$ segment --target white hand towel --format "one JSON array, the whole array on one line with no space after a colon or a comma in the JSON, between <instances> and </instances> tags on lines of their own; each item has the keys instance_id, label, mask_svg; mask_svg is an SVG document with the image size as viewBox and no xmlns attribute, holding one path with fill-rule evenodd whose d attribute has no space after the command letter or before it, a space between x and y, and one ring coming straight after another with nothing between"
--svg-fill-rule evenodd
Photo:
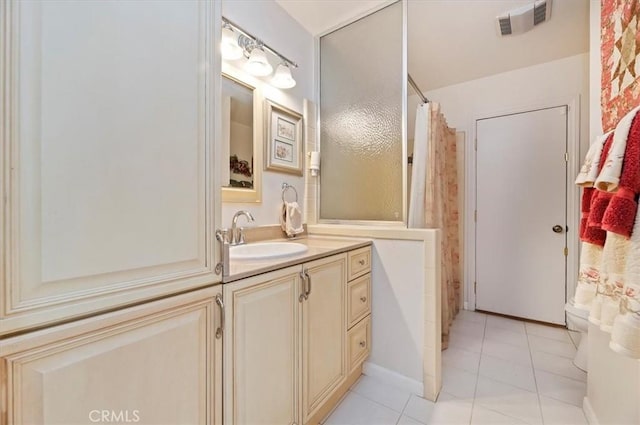
<instances>
[{"instance_id":1,"label":"white hand towel","mask_svg":"<svg viewBox=\"0 0 640 425\"><path fill-rule=\"evenodd\" d=\"M605 134L597 137L596 139L590 147L586 155L585 160L576 179L575 184L579 186L588 187L592 187L598 176L598 170L603 147L604 144L610 133Z\"/></svg>"},{"instance_id":2,"label":"white hand towel","mask_svg":"<svg viewBox=\"0 0 640 425\"><path fill-rule=\"evenodd\" d=\"M614 192L618 187L623 165L623 161L630 129L633 121L640 108L637 107L624 116L617 125L614 131L613 141L604 165L595 183L595 187L601 191Z\"/></svg>"},{"instance_id":3,"label":"white hand towel","mask_svg":"<svg viewBox=\"0 0 640 425\"><path fill-rule=\"evenodd\" d=\"M304 231L303 224L302 212L297 202L284 202L282 205L280 220L282 230L290 237L292 237L303 232Z\"/></svg>"}]
</instances>

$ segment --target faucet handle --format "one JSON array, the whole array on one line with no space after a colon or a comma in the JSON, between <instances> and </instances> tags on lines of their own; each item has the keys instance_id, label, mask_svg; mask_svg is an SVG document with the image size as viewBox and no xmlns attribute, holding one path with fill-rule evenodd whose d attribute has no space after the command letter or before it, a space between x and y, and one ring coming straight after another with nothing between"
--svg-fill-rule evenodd
<instances>
[{"instance_id":1,"label":"faucet handle","mask_svg":"<svg viewBox=\"0 0 640 425\"><path fill-rule=\"evenodd\" d=\"M229 230L227 229L217 229L215 233L216 238L219 242L224 243L229 243Z\"/></svg>"},{"instance_id":2,"label":"faucet handle","mask_svg":"<svg viewBox=\"0 0 640 425\"><path fill-rule=\"evenodd\" d=\"M238 237L237 244L245 244L245 237L244 232L245 228L244 227L240 227L238 233Z\"/></svg>"}]
</instances>

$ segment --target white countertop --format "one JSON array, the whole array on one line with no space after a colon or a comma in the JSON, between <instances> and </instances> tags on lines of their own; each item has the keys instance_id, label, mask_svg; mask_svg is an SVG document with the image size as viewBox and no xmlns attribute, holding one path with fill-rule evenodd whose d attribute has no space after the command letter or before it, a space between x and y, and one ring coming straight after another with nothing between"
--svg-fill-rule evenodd
<instances>
[{"instance_id":1,"label":"white countertop","mask_svg":"<svg viewBox=\"0 0 640 425\"><path fill-rule=\"evenodd\" d=\"M326 257L359 248L371 245L371 239L356 238L332 237L318 236L310 236L290 241L302 244L309 246L306 252L296 255L284 257L253 261L241 260L230 260L229 264L230 268L229 276L223 277L223 283L227 283L291 266ZM268 242L278 241L281 242L287 241L287 239L268 240Z\"/></svg>"}]
</instances>

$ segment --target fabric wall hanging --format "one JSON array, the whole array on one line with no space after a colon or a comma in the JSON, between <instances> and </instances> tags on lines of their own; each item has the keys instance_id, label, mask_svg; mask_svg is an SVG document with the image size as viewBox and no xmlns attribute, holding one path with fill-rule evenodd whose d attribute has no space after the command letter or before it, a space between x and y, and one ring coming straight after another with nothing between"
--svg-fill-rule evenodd
<instances>
[{"instance_id":1,"label":"fabric wall hanging","mask_svg":"<svg viewBox=\"0 0 640 425\"><path fill-rule=\"evenodd\" d=\"M613 129L619 120L632 109L640 104L640 0L602 0L601 17L601 26L602 92L601 102L602 106L602 125L605 132Z\"/></svg>"}]
</instances>

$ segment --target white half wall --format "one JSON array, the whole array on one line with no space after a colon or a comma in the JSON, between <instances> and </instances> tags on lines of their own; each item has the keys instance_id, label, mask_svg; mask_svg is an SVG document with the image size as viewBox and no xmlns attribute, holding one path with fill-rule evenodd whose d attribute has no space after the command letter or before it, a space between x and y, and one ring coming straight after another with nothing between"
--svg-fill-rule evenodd
<instances>
[{"instance_id":1,"label":"white half wall","mask_svg":"<svg viewBox=\"0 0 640 425\"><path fill-rule=\"evenodd\" d=\"M440 287L441 241L440 231L436 229L415 229L346 225L309 225L309 233L316 235L328 235L372 238L373 242L372 259L372 351L364 369L365 374L420 395L435 402L441 388L441 291Z\"/></svg>"},{"instance_id":2,"label":"white half wall","mask_svg":"<svg viewBox=\"0 0 640 425\"><path fill-rule=\"evenodd\" d=\"M257 82L265 97L302 114L304 110L304 99L314 100L314 38L279 5L274 1L250 1L222 0L222 15L298 64L298 68L292 69L292 74L297 83L294 88L282 90L269 85L270 76L260 79L249 75L248 80ZM230 227L233 214L239 210L247 210L252 213L256 220L255 225L270 225L279 223L279 214L281 202L281 186L284 181L296 187L300 206L304 205L305 193L305 177L267 171L263 171L262 203L222 203L222 227ZM241 69L243 60L227 62L237 68L239 76L246 72ZM274 57L267 55L274 68L278 65ZM263 163L255 165L263 167Z\"/></svg>"},{"instance_id":3,"label":"white half wall","mask_svg":"<svg viewBox=\"0 0 640 425\"><path fill-rule=\"evenodd\" d=\"M372 293L372 348L370 362L420 382L423 378L424 333L421 325L425 322L423 297L417 295L424 294L424 243L419 241L387 240L376 239L373 244L372 261L372 274L373 278Z\"/></svg>"}]
</instances>

